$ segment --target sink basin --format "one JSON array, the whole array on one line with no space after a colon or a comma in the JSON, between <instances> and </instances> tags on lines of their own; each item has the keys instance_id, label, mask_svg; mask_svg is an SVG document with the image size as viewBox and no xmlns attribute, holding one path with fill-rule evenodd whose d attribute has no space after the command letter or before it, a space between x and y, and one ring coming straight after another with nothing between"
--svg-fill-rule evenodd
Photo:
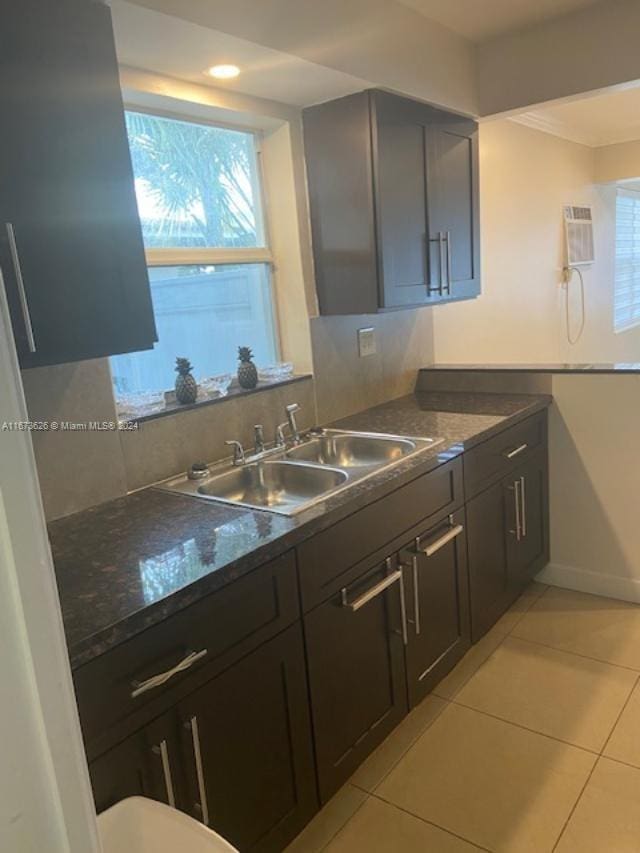
<instances>
[{"instance_id":1,"label":"sink basin","mask_svg":"<svg viewBox=\"0 0 640 853\"><path fill-rule=\"evenodd\" d=\"M291 513L313 501L345 484L349 475L343 471L330 468L313 467L286 461L266 461L235 468L209 480L198 487L197 491L201 496L243 505L287 513Z\"/></svg>"},{"instance_id":2,"label":"sink basin","mask_svg":"<svg viewBox=\"0 0 640 853\"><path fill-rule=\"evenodd\" d=\"M258 459L248 459L245 464L232 468L229 461L213 468L204 480L195 480L184 474L166 480L156 487L204 499L289 515L300 512L382 471L400 463L409 456L434 447L443 442L441 438L417 437L328 429L318 429L305 435L301 444L290 447L271 447Z\"/></svg>"},{"instance_id":3,"label":"sink basin","mask_svg":"<svg viewBox=\"0 0 640 853\"><path fill-rule=\"evenodd\" d=\"M416 450L416 442L410 439L369 435L337 434L327 433L289 450L286 455L289 459L300 460L325 465L333 465L344 469L385 465L397 461Z\"/></svg>"}]
</instances>

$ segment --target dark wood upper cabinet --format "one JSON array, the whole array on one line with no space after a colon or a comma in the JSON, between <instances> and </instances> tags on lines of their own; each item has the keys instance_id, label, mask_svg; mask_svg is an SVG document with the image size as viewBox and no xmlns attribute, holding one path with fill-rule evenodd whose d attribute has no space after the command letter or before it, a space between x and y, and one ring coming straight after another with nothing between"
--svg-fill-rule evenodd
<instances>
[{"instance_id":1,"label":"dark wood upper cabinet","mask_svg":"<svg viewBox=\"0 0 640 853\"><path fill-rule=\"evenodd\" d=\"M438 114L427 127L425 135L426 145L430 240L432 262L430 285L440 299L440 288L447 299L465 299L477 296L480 291L480 265L478 187L478 156L477 125L466 118ZM438 258L433 257L437 249Z\"/></svg>"},{"instance_id":2,"label":"dark wood upper cabinet","mask_svg":"<svg viewBox=\"0 0 640 853\"><path fill-rule=\"evenodd\" d=\"M306 109L303 117L316 281L321 314L368 313L474 297L480 293L477 123L472 120L408 99L372 89Z\"/></svg>"},{"instance_id":3,"label":"dark wood upper cabinet","mask_svg":"<svg viewBox=\"0 0 640 853\"><path fill-rule=\"evenodd\" d=\"M0 34L0 100L3 112L3 132L0 138L0 264L5 281L17 349L22 367L60 363L149 348L157 340L122 105L109 7L98 0L58 0L53 4L35 0L22 0L4 16Z\"/></svg>"}]
</instances>

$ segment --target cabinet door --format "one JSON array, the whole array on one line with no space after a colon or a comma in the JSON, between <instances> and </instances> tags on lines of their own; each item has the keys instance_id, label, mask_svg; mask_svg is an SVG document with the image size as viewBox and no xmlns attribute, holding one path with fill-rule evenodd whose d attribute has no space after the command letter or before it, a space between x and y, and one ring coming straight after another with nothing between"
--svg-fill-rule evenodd
<instances>
[{"instance_id":1,"label":"cabinet door","mask_svg":"<svg viewBox=\"0 0 640 853\"><path fill-rule=\"evenodd\" d=\"M424 304L428 298L428 258L426 192L425 143L424 123L421 119L420 105L408 100L376 92L373 101L375 108L375 179L378 238L381 263L382 306L387 308Z\"/></svg>"},{"instance_id":2,"label":"cabinet door","mask_svg":"<svg viewBox=\"0 0 640 853\"><path fill-rule=\"evenodd\" d=\"M509 484L498 482L469 502L466 508L472 638L475 643L493 625L509 604L510 589L509 568L511 545L509 530L514 530L514 494Z\"/></svg>"},{"instance_id":3,"label":"cabinet door","mask_svg":"<svg viewBox=\"0 0 640 853\"><path fill-rule=\"evenodd\" d=\"M89 770L97 812L101 812L121 800L131 796L144 796L180 808L184 808L183 783L180 761L177 717L171 712L152 722L89 764Z\"/></svg>"},{"instance_id":4,"label":"cabinet door","mask_svg":"<svg viewBox=\"0 0 640 853\"><path fill-rule=\"evenodd\" d=\"M477 125L470 120L449 115L430 124L426 132L428 214L432 253L437 252L437 260L432 263L431 287L438 288L440 299L463 299L478 295L480 291L478 175Z\"/></svg>"},{"instance_id":5,"label":"cabinet door","mask_svg":"<svg viewBox=\"0 0 640 853\"><path fill-rule=\"evenodd\" d=\"M515 543L512 550L513 556L510 562L510 581L516 593L520 592L549 559L548 486L548 467L546 449L543 448L535 454L514 473L512 485L514 498L520 501L517 522L520 528L511 536Z\"/></svg>"},{"instance_id":6,"label":"cabinet door","mask_svg":"<svg viewBox=\"0 0 640 853\"><path fill-rule=\"evenodd\" d=\"M405 569L409 631L409 642L407 648L407 675L410 707L417 705L453 667L470 646L470 634L467 557L464 510L460 510L416 539L400 556Z\"/></svg>"},{"instance_id":7,"label":"cabinet door","mask_svg":"<svg viewBox=\"0 0 640 853\"><path fill-rule=\"evenodd\" d=\"M387 736L407 712L403 633L406 627L402 611L402 574L391 560L366 568L358 580L304 616L318 777L321 802L326 802L372 750Z\"/></svg>"},{"instance_id":8,"label":"cabinet door","mask_svg":"<svg viewBox=\"0 0 640 853\"><path fill-rule=\"evenodd\" d=\"M4 15L0 35L0 100L3 112L3 132L0 138L0 262L5 279L16 341L22 367L28 367L79 360L152 347L156 335L124 119L109 7L98 0L59 0L53 3L23 0Z\"/></svg>"},{"instance_id":9,"label":"cabinet door","mask_svg":"<svg viewBox=\"0 0 640 853\"><path fill-rule=\"evenodd\" d=\"M280 851L304 826L317 808L317 802L301 626L297 623L208 683L179 705L179 715L183 725L183 756L188 794L188 812L217 831L241 851Z\"/></svg>"}]
</instances>

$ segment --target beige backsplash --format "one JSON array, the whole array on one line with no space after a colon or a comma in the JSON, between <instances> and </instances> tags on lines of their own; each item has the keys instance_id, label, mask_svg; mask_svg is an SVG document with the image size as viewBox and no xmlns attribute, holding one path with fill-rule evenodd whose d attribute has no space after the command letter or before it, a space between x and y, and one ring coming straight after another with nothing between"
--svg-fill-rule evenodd
<instances>
[{"instance_id":1,"label":"beige backsplash","mask_svg":"<svg viewBox=\"0 0 640 853\"><path fill-rule=\"evenodd\" d=\"M330 422L414 391L418 368L433 362L433 316L430 308L365 316L318 317L311 320L311 330L318 416L320 423ZM359 358L357 342L357 329L372 326L375 330L377 351L375 355Z\"/></svg>"},{"instance_id":2,"label":"beige backsplash","mask_svg":"<svg viewBox=\"0 0 640 853\"><path fill-rule=\"evenodd\" d=\"M429 308L366 317L360 316L313 318L311 324L315 379L309 379L144 422L137 431L33 432L33 441L46 516L49 520L76 512L185 470L195 460L213 461L229 455L224 440L234 438L251 447L254 424L262 423L268 440L284 417L284 405L296 401L302 408L298 421L302 427L326 423L413 391L417 370L433 360L432 316ZM31 420L80 422L117 420L107 359L30 370L22 373L28 409ZM357 329L372 325L376 331L377 354L362 359L358 356Z\"/></svg>"}]
</instances>

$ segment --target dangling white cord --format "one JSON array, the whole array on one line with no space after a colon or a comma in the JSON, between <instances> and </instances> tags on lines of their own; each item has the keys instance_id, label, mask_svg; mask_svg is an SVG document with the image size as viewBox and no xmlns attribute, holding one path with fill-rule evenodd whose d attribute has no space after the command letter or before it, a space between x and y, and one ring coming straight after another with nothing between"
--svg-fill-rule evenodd
<instances>
[{"instance_id":1,"label":"dangling white cord","mask_svg":"<svg viewBox=\"0 0 640 853\"><path fill-rule=\"evenodd\" d=\"M584 282L581 270L577 267L565 267L564 271L565 275L565 300L566 322L566 333L567 339L570 345L575 345L581 337L584 330L586 319ZM580 284L581 322L576 336L572 339L570 325L569 293L570 284L572 277L574 271L578 273Z\"/></svg>"}]
</instances>

